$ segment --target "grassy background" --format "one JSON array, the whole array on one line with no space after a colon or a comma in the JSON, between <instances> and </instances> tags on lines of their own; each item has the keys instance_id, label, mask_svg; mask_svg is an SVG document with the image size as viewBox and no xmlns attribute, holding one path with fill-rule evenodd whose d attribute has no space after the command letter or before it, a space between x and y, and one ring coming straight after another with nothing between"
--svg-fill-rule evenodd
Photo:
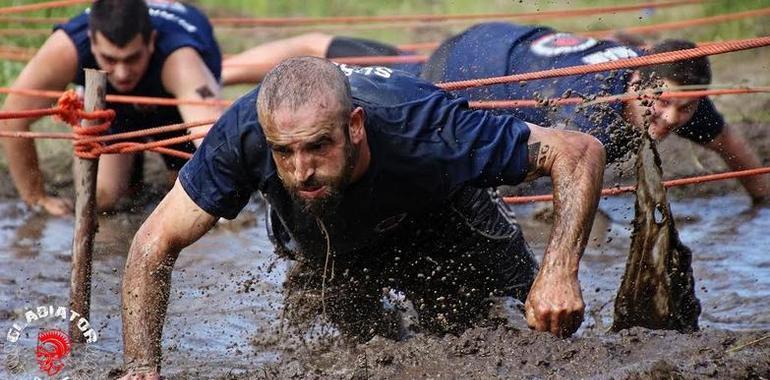
<instances>
[{"instance_id":1,"label":"grassy background","mask_svg":"<svg viewBox=\"0 0 770 380\"><path fill-rule=\"evenodd\" d=\"M637 3L632 1L588 0L551 1L539 0L416 0L406 1L354 0L305 1L293 0L196 0L187 2L200 6L213 17L235 16L252 17L310 17L366 15L444 14L505 12L516 13ZM438 41L478 21L472 21L407 25L394 23L347 26L343 25L279 28L246 28L216 27L217 37L225 53L234 53L263 42L311 31L369 38L391 43ZM534 22L567 31L589 31L646 25L769 7L770 0L747 0L739 1L717 0L700 4L661 9L567 18L538 20ZM770 85L767 73L770 60L770 49L764 48L712 57L715 84L731 85ZM696 41L710 41L770 35L770 17L762 17L669 31L644 37L651 39L671 37L686 38ZM751 96L721 96L714 100L730 122L770 122L770 98L765 93ZM32 49L39 47L46 39L51 25L27 25L0 21L0 30L11 28L31 28L23 35L0 35L0 47L7 47ZM69 142L44 140L37 145L43 160L62 164L47 171L60 174L59 166L68 164L55 156L55 152L69 151ZM23 68L23 62L0 60L0 86L9 86ZM75 6L66 8L25 13L24 16L49 17L71 17L86 7ZM67 128L50 122L47 118L36 124L35 130L63 130ZM28 4L40 1L18 0L0 0L0 7ZM234 98L245 91L246 87L232 87L225 90L225 97ZM5 99L0 94L0 104Z\"/></svg>"}]
</instances>

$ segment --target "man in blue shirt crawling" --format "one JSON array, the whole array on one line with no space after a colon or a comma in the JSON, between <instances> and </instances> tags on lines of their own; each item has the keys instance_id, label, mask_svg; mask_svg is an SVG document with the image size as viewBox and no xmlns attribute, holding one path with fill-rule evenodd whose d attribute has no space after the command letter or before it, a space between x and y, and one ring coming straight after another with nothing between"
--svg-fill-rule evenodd
<instances>
[{"instance_id":1,"label":"man in blue shirt crawling","mask_svg":"<svg viewBox=\"0 0 770 380\"><path fill-rule=\"evenodd\" d=\"M270 205L269 227L278 252L295 259L303 270L292 276L295 284L320 291L321 309L345 334L362 339L387 332L382 300L384 288L403 292L419 312L420 325L429 331L458 332L487 315L490 296L512 296L525 301L526 319L532 328L566 337L575 332L583 320L584 306L577 273L599 198L605 158L601 143L585 133L537 127L513 116L468 109L467 99L455 97L427 82L384 67L353 68L310 56L288 59L272 69L260 86L241 98L217 122L190 161L184 166L174 187L138 231L131 246L122 287L124 348L129 375L156 379L160 371L162 327L167 306L172 268L180 250L197 240L221 218L234 218L258 190ZM503 184L512 185L546 175L553 177L556 220L539 268L506 206L488 189Z\"/></svg>"}]
</instances>

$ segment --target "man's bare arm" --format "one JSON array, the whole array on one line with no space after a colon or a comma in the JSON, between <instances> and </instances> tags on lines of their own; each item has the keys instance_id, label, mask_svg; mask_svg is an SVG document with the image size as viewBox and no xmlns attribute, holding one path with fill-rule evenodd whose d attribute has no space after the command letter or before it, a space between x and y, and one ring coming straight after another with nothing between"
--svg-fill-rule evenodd
<instances>
[{"instance_id":1,"label":"man's bare arm","mask_svg":"<svg viewBox=\"0 0 770 380\"><path fill-rule=\"evenodd\" d=\"M63 31L55 31L28 63L14 83L11 88L18 89L61 90L74 80L78 66L78 60L75 46ZM42 173L39 167L38 158L33 140L25 139L0 139L7 158L11 176L20 196L27 204L42 207L51 214L60 215L68 213L71 209L66 201L46 196L44 189ZM9 94L1 111L16 111L51 107L52 99L14 94ZM11 119L0 121L3 131L29 131L33 119Z\"/></svg>"},{"instance_id":2,"label":"man's bare arm","mask_svg":"<svg viewBox=\"0 0 770 380\"><path fill-rule=\"evenodd\" d=\"M729 125L725 125L723 131L713 140L705 146L719 154L731 170L745 170L760 167L761 163L754 151L748 143L737 130ZM755 204L770 201L770 182L767 175L760 176L742 177L739 180L751 197Z\"/></svg>"},{"instance_id":3,"label":"man's bare arm","mask_svg":"<svg viewBox=\"0 0 770 380\"><path fill-rule=\"evenodd\" d=\"M209 100L218 99L220 94L220 87L213 75L195 49L187 47L176 50L167 58L162 71L162 79L164 87L178 99L203 100ZM191 122L205 120L215 120L223 113L224 106L179 105L179 110L184 122ZM203 126L190 129L191 133L206 131L211 127ZM203 140L199 139L195 141L196 147Z\"/></svg>"},{"instance_id":4,"label":"man's bare arm","mask_svg":"<svg viewBox=\"0 0 770 380\"><path fill-rule=\"evenodd\" d=\"M222 79L224 85L241 84L254 84L260 82L268 72L279 63L286 59L301 56L310 56L325 58L329 46L333 38L329 35L318 33L309 33L281 40L269 42L252 48L224 60L223 65Z\"/></svg>"},{"instance_id":5,"label":"man's bare arm","mask_svg":"<svg viewBox=\"0 0 770 380\"><path fill-rule=\"evenodd\" d=\"M585 308L578 279L579 261L586 246L599 200L605 163L605 155L603 147L599 141L586 134L538 127L530 124L531 135L528 141L529 153L529 168L527 180L546 175L552 178L554 198L553 202L555 215L552 229L539 272L533 284L525 305L528 324L539 331L548 331L558 336L568 336L574 333L582 322Z\"/></svg>"},{"instance_id":6,"label":"man's bare arm","mask_svg":"<svg viewBox=\"0 0 770 380\"><path fill-rule=\"evenodd\" d=\"M195 204L177 181L174 186L140 228L134 237L128 256L122 286L122 313L125 363L130 375L132 369L151 373L160 371L162 330L168 302L172 269L180 251L185 247L193 243L214 226L218 218L207 213Z\"/></svg>"}]
</instances>

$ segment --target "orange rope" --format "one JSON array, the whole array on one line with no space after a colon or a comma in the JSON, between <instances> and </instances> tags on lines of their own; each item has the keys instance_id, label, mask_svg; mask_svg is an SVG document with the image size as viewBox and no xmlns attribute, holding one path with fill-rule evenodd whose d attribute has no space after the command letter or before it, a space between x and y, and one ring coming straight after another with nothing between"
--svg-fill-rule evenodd
<instances>
[{"instance_id":1,"label":"orange rope","mask_svg":"<svg viewBox=\"0 0 770 380\"><path fill-rule=\"evenodd\" d=\"M591 7L567 10L559 10L519 13L456 14L448 15L412 15L390 16L359 16L314 18L308 17L296 18L210 18L211 23L218 26L284 26L363 23L409 21L420 22L434 22L448 20L470 20L516 18L524 18L539 19L561 17L594 15L601 13L613 13L640 10L650 8L668 8L682 5L699 4L703 2L702 0L678 0L665 2L649 2L638 4L598 7ZM0 17L0 22L10 23L47 24L65 22L69 19L62 17L53 17L49 18L37 17ZM2 11L9 8L0 8L0 15L32 10L40 4L33 4L19 7L9 7L17 9ZM70 3L77 4L90 2L90 0L65 0L41 4L55 4L47 7L55 7L57 3Z\"/></svg>"},{"instance_id":2,"label":"orange rope","mask_svg":"<svg viewBox=\"0 0 770 380\"><path fill-rule=\"evenodd\" d=\"M739 178L766 174L770 174L770 167L763 167L759 168L737 171L726 172L707 175L683 178L665 181L663 183L665 188L675 187L708 182ZM551 193L546 195L508 197L503 197L504 201L509 204L521 204L528 203L550 201L554 199ZM635 186L625 186L621 187L606 188L601 191L602 196L612 196L635 191Z\"/></svg>"},{"instance_id":3,"label":"orange rope","mask_svg":"<svg viewBox=\"0 0 770 380\"><path fill-rule=\"evenodd\" d=\"M548 98L540 100L529 99L511 100L473 101L469 102L469 107L477 109L496 109L513 108L540 107L556 105L571 105L585 103L601 103L608 102L627 101L638 98L638 94L624 94L613 96L601 97L594 100L588 100L580 97L560 98ZM765 93L770 92L770 87L748 87L746 88L718 89L706 90L670 91L660 93L658 97L663 99L674 98L686 98L712 96L737 94L760 93Z\"/></svg>"},{"instance_id":4,"label":"orange rope","mask_svg":"<svg viewBox=\"0 0 770 380\"><path fill-rule=\"evenodd\" d=\"M64 23L68 21L69 19L65 17L20 17L16 16L12 17L4 16L0 16L0 22L3 23L31 24L38 24L49 25L53 24Z\"/></svg>"},{"instance_id":5,"label":"orange rope","mask_svg":"<svg viewBox=\"0 0 770 380\"><path fill-rule=\"evenodd\" d=\"M282 18L212 18L211 22L215 25L262 26L286 26L309 25L370 23L379 22L400 22L404 21L429 22L448 20L474 20L483 19L537 17L544 18L549 17L562 17L574 15L594 15L600 13L610 13L639 10L650 8L662 8L693 4L701 4L702 0L677 0L665 2L651 2L627 5L583 8L567 10L559 10L519 13L501 13L434 15L406 15L384 16L353 16L331 17L304 17Z\"/></svg>"},{"instance_id":6,"label":"orange rope","mask_svg":"<svg viewBox=\"0 0 770 380\"><path fill-rule=\"evenodd\" d=\"M4 29L0 29L0 36L20 36L41 35L48 35L52 32L48 29L42 29L20 28L8 28Z\"/></svg>"},{"instance_id":7,"label":"orange rope","mask_svg":"<svg viewBox=\"0 0 770 380\"><path fill-rule=\"evenodd\" d=\"M404 63L421 63L427 61L428 57L424 55L404 55L402 56L356 56L331 58L329 59L335 62L345 64L362 66L377 65L386 65ZM222 67L243 67L258 66L258 64L248 62L240 63L235 63L225 62Z\"/></svg>"},{"instance_id":8,"label":"orange rope","mask_svg":"<svg viewBox=\"0 0 770 380\"><path fill-rule=\"evenodd\" d=\"M470 108L485 109L537 107L556 105L567 105L578 104L588 102L583 98L573 97L568 98L525 99L509 100L469 101ZM193 100L115 95L107 95L108 101L116 103L153 105L174 106L179 105L224 106L232 104L233 100ZM660 93L661 98L697 97L770 92L770 87L741 87L735 88L705 90L669 91ZM0 86L0 93L52 98L59 98L63 92L39 90L4 88ZM626 101L631 98L636 98L636 95L625 94L598 98L590 102L603 102ZM209 120L198 123L212 124Z\"/></svg>"},{"instance_id":9,"label":"orange rope","mask_svg":"<svg viewBox=\"0 0 770 380\"><path fill-rule=\"evenodd\" d=\"M64 139L73 140L75 137L73 133L63 132L40 132L18 131L0 131L0 137L5 138L16 138L39 139Z\"/></svg>"},{"instance_id":10,"label":"orange rope","mask_svg":"<svg viewBox=\"0 0 770 380\"><path fill-rule=\"evenodd\" d=\"M113 103L132 104L171 106L186 105L209 106L213 107L220 106L228 106L233 103L231 100L211 99L206 100L192 99L182 99L168 98L150 97L119 95L107 95L106 100Z\"/></svg>"},{"instance_id":11,"label":"orange rope","mask_svg":"<svg viewBox=\"0 0 770 380\"><path fill-rule=\"evenodd\" d=\"M103 154L131 153L149 150L186 159L192 158L190 153L167 148L169 146L200 139L206 136L206 131L146 143L122 142L104 146L100 142L111 140L144 136L211 124L213 120L164 126L145 130L106 136L98 136L107 130L115 116L114 110L101 110L90 112L83 111L83 104L73 91L66 91L59 100L56 108L0 113L0 118L23 117L37 117L45 115L55 115L73 127L74 133L52 133L0 131L0 137L27 138L44 138L74 139L75 155L81 158L97 158ZM664 182L665 188L765 174L770 173L770 167L760 168L670 180ZM532 196L503 198L507 203L514 204L553 200L553 195ZM635 191L633 186L602 189L602 195L606 196ZM82 119L94 120L99 119L106 120L102 124L86 127L79 125Z\"/></svg>"},{"instance_id":12,"label":"orange rope","mask_svg":"<svg viewBox=\"0 0 770 380\"><path fill-rule=\"evenodd\" d=\"M629 68L633 68L660 64L724 53L750 49L770 45L770 37L760 37L747 39L719 42L705 46L699 46L694 48L618 60L609 62L561 68L497 77L438 83L437 86L449 91L486 86L574 75L594 73Z\"/></svg>"},{"instance_id":13,"label":"orange rope","mask_svg":"<svg viewBox=\"0 0 770 380\"><path fill-rule=\"evenodd\" d=\"M746 11L693 19L640 26L635 27L623 28L619 30L624 32L629 33L636 34L655 33L664 30L672 30L695 26L711 24L753 17L757 17L770 15L770 7L757 9ZM580 33L581 35L593 37L602 37L617 32L618 30L604 30Z\"/></svg>"},{"instance_id":14,"label":"orange rope","mask_svg":"<svg viewBox=\"0 0 770 380\"><path fill-rule=\"evenodd\" d=\"M754 17L757 17L770 15L770 7L760 9L731 13L721 15L690 19L686 20L662 23L633 27L614 29L610 29L582 32L575 32L574 34L590 37L608 37L618 32L622 32L634 34L639 34L656 33L662 31L680 29L693 26L699 26ZM431 50L440 46L440 42L424 42L420 43L396 45L399 49L404 51L427 50Z\"/></svg>"},{"instance_id":15,"label":"orange rope","mask_svg":"<svg viewBox=\"0 0 770 380\"><path fill-rule=\"evenodd\" d=\"M229 106L234 101L230 100L211 99L207 100L189 99L179 99L155 97L147 97L123 95L116 95L110 94L106 96L106 100L111 103L130 104L152 105L171 106L186 105L209 106L213 107L220 106ZM21 89L4 87L0 87L0 94L17 94L27 96L50 98L59 98L64 92L58 91L27 89Z\"/></svg>"},{"instance_id":16,"label":"orange rope","mask_svg":"<svg viewBox=\"0 0 770 380\"><path fill-rule=\"evenodd\" d=\"M81 141L85 142L103 142L149 136L176 131L180 131L202 126L211 125L216 121L214 119L194 122L176 124L144 129L130 132L119 133L110 135L86 138Z\"/></svg>"},{"instance_id":17,"label":"orange rope","mask_svg":"<svg viewBox=\"0 0 770 380\"><path fill-rule=\"evenodd\" d=\"M145 136L187 129L212 124L215 120L210 120L164 126L137 131L105 136L99 136L106 132L115 116L115 112L111 110L101 110L90 112L83 112L83 103L73 91L64 92L59 99L55 108L9 112L0 112L0 119L41 117L42 116L56 116L73 127L74 133L11 131L0 131L0 137L23 138L39 138L70 139L74 140L75 156L82 158L94 159L103 154L130 153L149 150L186 159L192 157L189 153L167 148L168 146L190 141L205 137L206 132L199 132L187 135L155 141L148 143L126 142L115 143L110 145L102 145L101 142ZM98 125L85 127L80 125L82 119L94 120L101 119L106 120Z\"/></svg>"},{"instance_id":18,"label":"orange rope","mask_svg":"<svg viewBox=\"0 0 770 380\"><path fill-rule=\"evenodd\" d=\"M32 57L33 56L26 53L18 52L0 52L0 59L9 61L20 62L28 62Z\"/></svg>"},{"instance_id":19,"label":"orange rope","mask_svg":"<svg viewBox=\"0 0 770 380\"><path fill-rule=\"evenodd\" d=\"M26 5L4 7L0 8L0 15L5 15L10 14L27 12L31 11L64 7L83 4L89 4L94 0L59 0L55 1L52 1Z\"/></svg>"}]
</instances>

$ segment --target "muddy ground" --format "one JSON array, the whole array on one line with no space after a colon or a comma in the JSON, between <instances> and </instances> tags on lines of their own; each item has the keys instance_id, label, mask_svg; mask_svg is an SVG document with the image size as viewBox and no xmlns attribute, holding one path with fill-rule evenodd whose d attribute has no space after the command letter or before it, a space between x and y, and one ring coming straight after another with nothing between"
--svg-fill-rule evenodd
<instances>
[{"instance_id":1,"label":"muddy ground","mask_svg":"<svg viewBox=\"0 0 770 380\"><path fill-rule=\"evenodd\" d=\"M704 306L700 332L689 334L636 328L618 333L608 332L612 316L612 303L619 284L630 240L630 218L634 217L632 196L603 199L581 270L581 281L587 306L586 321L574 337L562 339L528 330L516 312L508 326L493 324L477 326L458 336L419 335L400 342L378 337L364 344L347 343L332 332L330 337L299 343L296 335L287 336L280 327L282 279L290 263L275 258L264 233L261 206L255 202L236 222L223 224L182 254L177 264L164 337L164 373L171 379L206 378L487 378L770 378L770 240L766 232L770 226L770 209L751 209L745 196L734 181L705 186L693 186L670 193L682 240L693 249L697 294ZM4 326L19 318L24 308L45 302L66 302L71 220L35 216L15 201L8 176L2 172L0 214L4 266L0 274L0 294L4 305L0 325ZM163 174L157 159L151 159L145 173L153 195L141 197L131 210L102 218L97 240L92 321L100 327L98 377L102 379L121 365L121 349L118 288L127 246L134 231L162 192ZM661 146L668 178L724 169L714 155L679 139L670 139ZM543 252L550 225L542 216L542 206L531 205L516 208L526 236L538 254ZM65 195L72 192L66 157L44 157L44 168L55 190ZM742 129L767 165L770 157L770 129L767 125L741 124ZM607 185L629 180L613 177L617 170L608 170Z\"/></svg>"}]
</instances>

